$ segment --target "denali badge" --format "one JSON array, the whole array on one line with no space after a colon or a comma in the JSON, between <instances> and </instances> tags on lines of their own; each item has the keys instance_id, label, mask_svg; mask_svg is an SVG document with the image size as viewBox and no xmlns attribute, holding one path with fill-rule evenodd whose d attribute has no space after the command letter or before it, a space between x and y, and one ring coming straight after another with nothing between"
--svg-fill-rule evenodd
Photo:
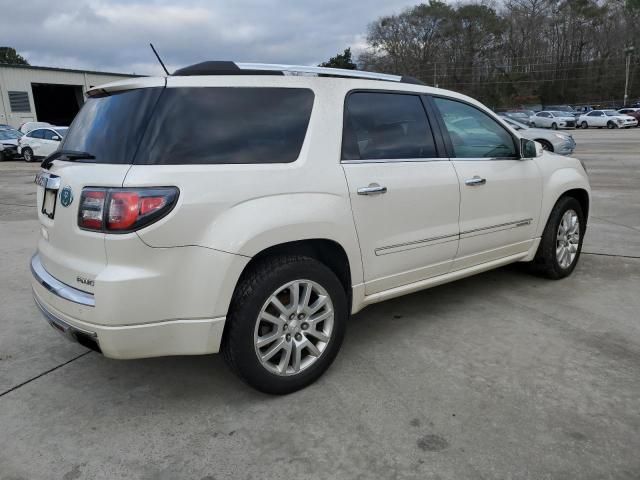
<instances>
[{"instance_id":1,"label":"denali badge","mask_svg":"<svg viewBox=\"0 0 640 480\"><path fill-rule=\"evenodd\" d=\"M66 186L61 190L60 195L60 200L63 207L67 207L71 204L73 200L73 196L72 191L70 186Z\"/></svg>"},{"instance_id":2,"label":"denali badge","mask_svg":"<svg viewBox=\"0 0 640 480\"><path fill-rule=\"evenodd\" d=\"M76 281L81 284L93 287L95 283L94 280L78 276L77 275Z\"/></svg>"}]
</instances>

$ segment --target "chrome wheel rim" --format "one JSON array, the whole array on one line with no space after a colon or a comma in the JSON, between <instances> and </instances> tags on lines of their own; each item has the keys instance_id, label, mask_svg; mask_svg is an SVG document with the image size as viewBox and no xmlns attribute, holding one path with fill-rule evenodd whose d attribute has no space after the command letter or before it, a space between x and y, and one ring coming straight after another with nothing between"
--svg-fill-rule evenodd
<instances>
[{"instance_id":1,"label":"chrome wheel rim","mask_svg":"<svg viewBox=\"0 0 640 480\"><path fill-rule=\"evenodd\" d=\"M296 280L279 287L265 302L257 319L254 331L254 345L256 354L262 366L272 373L282 376L296 375L312 366L321 356L329 343L334 324L334 309L328 292L319 284L310 280Z\"/></svg>"},{"instance_id":2,"label":"chrome wheel rim","mask_svg":"<svg viewBox=\"0 0 640 480\"><path fill-rule=\"evenodd\" d=\"M25 159L25 161L30 162L31 160L31 154L30 150L25 150L27 151L23 152L23 155Z\"/></svg>"},{"instance_id":3,"label":"chrome wheel rim","mask_svg":"<svg viewBox=\"0 0 640 480\"><path fill-rule=\"evenodd\" d=\"M578 216L574 210L570 209L565 212L560 222L557 233L556 248L556 258L561 268L566 269L572 265L577 255L580 237L580 226Z\"/></svg>"}]
</instances>

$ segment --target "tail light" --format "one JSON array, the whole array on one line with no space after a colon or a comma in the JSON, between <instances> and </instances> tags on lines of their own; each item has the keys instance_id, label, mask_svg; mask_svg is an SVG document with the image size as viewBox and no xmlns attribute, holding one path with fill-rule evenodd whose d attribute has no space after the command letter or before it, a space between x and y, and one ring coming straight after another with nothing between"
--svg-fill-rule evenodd
<instances>
[{"instance_id":1,"label":"tail light","mask_svg":"<svg viewBox=\"0 0 640 480\"><path fill-rule=\"evenodd\" d=\"M126 233L138 230L157 221L169 213L175 205L180 191L175 187L152 187L150 188L86 188L82 191L78 215L78 224L81 229L114 233Z\"/></svg>"}]
</instances>

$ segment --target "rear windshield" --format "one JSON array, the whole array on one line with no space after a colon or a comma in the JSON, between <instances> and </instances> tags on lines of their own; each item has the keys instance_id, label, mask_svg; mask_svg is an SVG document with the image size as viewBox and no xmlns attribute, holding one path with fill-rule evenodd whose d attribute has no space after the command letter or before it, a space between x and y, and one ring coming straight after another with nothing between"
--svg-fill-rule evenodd
<instances>
[{"instance_id":1,"label":"rear windshield","mask_svg":"<svg viewBox=\"0 0 640 480\"><path fill-rule=\"evenodd\" d=\"M231 87L182 87L165 89L158 103L145 136L142 141L135 163L140 164L237 164L260 163L286 163L295 161L298 157L305 137L315 96L310 89L286 88Z\"/></svg>"},{"instance_id":2,"label":"rear windshield","mask_svg":"<svg viewBox=\"0 0 640 480\"><path fill-rule=\"evenodd\" d=\"M61 149L86 152L96 157L91 163L101 163L122 164L133 163L133 159L153 109L163 87L130 90L113 93L109 95L89 98L83 106L73 122L65 136Z\"/></svg>"}]
</instances>

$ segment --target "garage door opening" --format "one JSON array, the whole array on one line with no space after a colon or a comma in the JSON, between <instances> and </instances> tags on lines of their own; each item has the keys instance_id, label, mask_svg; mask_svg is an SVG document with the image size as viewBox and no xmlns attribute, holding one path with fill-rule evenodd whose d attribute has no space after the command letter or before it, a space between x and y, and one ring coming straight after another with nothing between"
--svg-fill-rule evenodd
<instances>
[{"instance_id":1,"label":"garage door opening","mask_svg":"<svg viewBox=\"0 0 640 480\"><path fill-rule=\"evenodd\" d=\"M64 126L68 126L78 112L84 101L82 91L83 87L78 85L62 85L52 84L32 83L32 90L36 113L38 121L50 123L54 125Z\"/></svg>"}]
</instances>

